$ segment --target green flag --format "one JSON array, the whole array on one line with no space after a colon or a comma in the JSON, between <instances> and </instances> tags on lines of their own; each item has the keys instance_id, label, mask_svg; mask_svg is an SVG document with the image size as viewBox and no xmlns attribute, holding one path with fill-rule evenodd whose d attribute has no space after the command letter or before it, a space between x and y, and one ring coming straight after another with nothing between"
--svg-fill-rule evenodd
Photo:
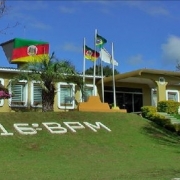
<instances>
[{"instance_id":1,"label":"green flag","mask_svg":"<svg viewBox=\"0 0 180 180\"><path fill-rule=\"evenodd\" d=\"M106 42L107 44L107 40L103 37L97 34L96 37L96 46L100 48L102 48L103 47Z\"/></svg>"}]
</instances>

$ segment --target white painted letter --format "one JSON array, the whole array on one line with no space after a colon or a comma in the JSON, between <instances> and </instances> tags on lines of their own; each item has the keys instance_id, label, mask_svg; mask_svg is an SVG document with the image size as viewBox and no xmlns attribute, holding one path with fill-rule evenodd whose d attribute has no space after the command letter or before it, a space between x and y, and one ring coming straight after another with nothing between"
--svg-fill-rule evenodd
<instances>
[{"instance_id":1,"label":"white painted letter","mask_svg":"<svg viewBox=\"0 0 180 180\"><path fill-rule=\"evenodd\" d=\"M4 136L13 135L13 133L8 133L6 129L0 124L0 128L3 132L0 134Z\"/></svg>"},{"instance_id":2,"label":"white painted letter","mask_svg":"<svg viewBox=\"0 0 180 180\"><path fill-rule=\"evenodd\" d=\"M77 122L63 122L72 132L76 132L75 128L76 129L81 129L85 128L81 123ZM71 125L71 126L70 127L70 125Z\"/></svg>"},{"instance_id":3,"label":"white painted letter","mask_svg":"<svg viewBox=\"0 0 180 180\"><path fill-rule=\"evenodd\" d=\"M20 123L18 124L14 124L14 127L20 134L25 135L30 135L37 134L37 131L31 127L29 127L29 124L24 123Z\"/></svg>"},{"instance_id":4,"label":"white painted letter","mask_svg":"<svg viewBox=\"0 0 180 180\"><path fill-rule=\"evenodd\" d=\"M111 130L100 122L95 122L96 125L91 124L87 122L84 122L85 125L95 132L97 132L96 128L97 129L100 129L100 126L104 128L105 129L110 132Z\"/></svg>"},{"instance_id":5,"label":"white painted letter","mask_svg":"<svg viewBox=\"0 0 180 180\"><path fill-rule=\"evenodd\" d=\"M61 125L57 123L53 122L47 123L49 122L45 123L41 123L51 132L49 133L56 134L60 134L67 133L67 129L63 127L61 127Z\"/></svg>"}]
</instances>

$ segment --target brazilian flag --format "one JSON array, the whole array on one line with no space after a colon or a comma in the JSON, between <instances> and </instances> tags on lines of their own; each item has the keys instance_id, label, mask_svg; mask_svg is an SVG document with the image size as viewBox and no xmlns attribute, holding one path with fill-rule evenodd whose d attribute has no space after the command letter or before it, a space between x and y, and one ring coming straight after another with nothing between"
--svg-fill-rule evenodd
<instances>
[{"instance_id":1,"label":"brazilian flag","mask_svg":"<svg viewBox=\"0 0 180 180\"><path fill-rule=\"evenodd\" d=\"M97 34L96 37L96 46L100 48L102 48L103 47L106 42L107 44L107 40L103 37Z\"/></svg>"}]
</instances>

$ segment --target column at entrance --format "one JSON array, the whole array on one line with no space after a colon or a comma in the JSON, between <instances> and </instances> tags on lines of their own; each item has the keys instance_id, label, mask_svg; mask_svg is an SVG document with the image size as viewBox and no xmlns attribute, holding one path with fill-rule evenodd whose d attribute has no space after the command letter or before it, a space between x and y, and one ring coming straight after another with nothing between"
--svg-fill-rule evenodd
<instances>
[{"instance_id":1,"label":"column at entrance","mask_svg":"<svg viewBox=\"0 0 180 180\"><path fill-rule=\"evenodd\" d=\"M155 81L157 85L157 102L166 100L166 86L168 83L167 82Z\"/></svg>"}]
</instances>

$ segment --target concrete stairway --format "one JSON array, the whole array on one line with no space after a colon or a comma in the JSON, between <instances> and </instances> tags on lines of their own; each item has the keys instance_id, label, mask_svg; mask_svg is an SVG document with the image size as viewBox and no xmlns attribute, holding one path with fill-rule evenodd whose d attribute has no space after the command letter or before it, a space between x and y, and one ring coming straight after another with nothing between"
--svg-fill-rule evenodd
<instances>
[{"instance_id":1,"label":"concrete stairway","mask_svg":"<svg viewBox=\"0 0 180 180\"><path fill-rule=\"evenodd\" d=\"M163 112L156 112L159 114L163 116L168 119L170 119L172 124L180 124L180 119L178 119L167 113Z\"/></svg>"}]
</instances>

